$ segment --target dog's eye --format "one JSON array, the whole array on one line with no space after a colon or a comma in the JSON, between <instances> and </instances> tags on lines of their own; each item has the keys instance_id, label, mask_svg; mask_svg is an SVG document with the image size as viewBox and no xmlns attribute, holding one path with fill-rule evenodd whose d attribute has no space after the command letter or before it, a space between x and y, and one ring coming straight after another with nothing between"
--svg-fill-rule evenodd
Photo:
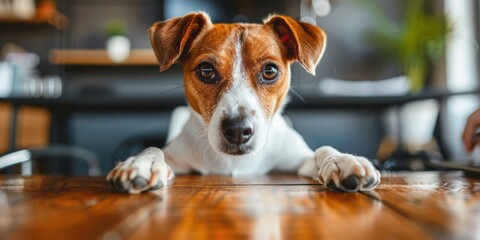
<instances>
[{"instance_id":1,"label":"dog's eye","mask_svg":"<svg viewBox=\"0 0 480 240\"><path fill-rule=\"evenodd\" d=\"M276 65L272 63L268 63L263 66L262 71L260 77L260 83L265 84L270 84L274 83L278 79L279 73L279 71Z\"/></svg>"},{"instance_id":2,"label":"dog's eye","mask_svg":"<svg viewBox=\"0 0 480 240\"><path fill-rule=\"evenodd\" d=\"M197 66L197 67L195 70L197 77L202 81L209 84L214 83L215 83L219 80L218 79L216 72L214 68L210 63L204 62Z\"/></svg>"}]
</instances>

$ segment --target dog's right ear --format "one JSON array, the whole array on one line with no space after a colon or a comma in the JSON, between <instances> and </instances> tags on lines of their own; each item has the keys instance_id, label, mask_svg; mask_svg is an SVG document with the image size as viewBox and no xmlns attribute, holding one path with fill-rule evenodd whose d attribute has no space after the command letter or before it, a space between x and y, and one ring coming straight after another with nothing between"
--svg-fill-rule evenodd
<instances>
[{"instance_id":1,"label":"dog's right ear","mask_svg":"<svg viewBox=\"0 0 480 240\"><path fill-rule=\"evenodd\" d=\"M295 20L288 16L276 15L272 15L264 20L264 24L272 28L286 50L288 60L294 60L299 62L307 71L313 75L315 75L315 69L325 50L327 38L325 32L320 28L311 24Z\"/></svg>"},{"instance_id":2,"label":"dog's right ear","mask_svg":"<svg viewBox=\"0 0 480 240\"><path fill-rule=\"evenodd\" d=\"M180 60L189 50L193 41L202 31L210 29L212 25L210 18L208 15L202 12L196 12L185 15L184 17L174 18L164 21L155 23L149 30L149 36L152 47L160 66L160 71L164 71L170 67L176 62Z\"/></svg>"}]
</instances>

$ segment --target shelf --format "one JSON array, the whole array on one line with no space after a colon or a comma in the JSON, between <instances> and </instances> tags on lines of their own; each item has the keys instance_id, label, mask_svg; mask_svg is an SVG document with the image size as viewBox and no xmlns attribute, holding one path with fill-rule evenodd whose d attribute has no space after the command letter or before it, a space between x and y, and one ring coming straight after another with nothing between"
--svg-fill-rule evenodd
<instances>
[{"instance_id":1,"label":"shelf","mask_svg":"<svg viewBox=\"0 0 480 240\"><path fill-rule=\"evenodd\" d=\"M67 50L54 50L50 51L49 57L51 64L64 65L93 66L153 66L158 65L156 58L152 49L140 49L132 50L129 57L126 61L119 63L113 62L109 57L106 50L102 49L71 49Z\"/></svg>"},{"instance_id":2,"label":"shelf","mask_svg":"<svg viewBox=\"0 0 480 240\"><path fill-rule=\"evenodd\" d=\"M186 104L184 94L160 94L153 96L144 96L130 97L114 95L90 96L86 95L74 96L63 96L57 99L29 98L20 98L16 97L10 98L0 98L0 102L10 103L20 105L28 105L44 107L55 109L61 109L67 111L94 111L123 110L132 111L157 110L171 110L178 106ZM396 106L400 106L407 103L420 100L435 99L440 101L447 99L452 96L474 94L479 94L480 90L475 90L464 92L452 93L445 90L437 90L422 93L400 96L353 97L333 96L307 96L303 95L304 101L292 96L292 99L286 108L290 110L309 110L342 109L383 109Z\"/></svg>"},{"instance_id":3,"label":"shelf","mask_svg":"<svg viewBox=\"0 0 480 240\"><path fill-rule=\"evenodd\" d=\"M59 12L56 11L49 15L41 16L38 15L32 18L27 19L7 16L0 16L0 23L9 23L30 24L49 24L53 26L57 29L60 30L64 30L68 24L68 18L64 15Z\"/></svg>"}]
</instances>

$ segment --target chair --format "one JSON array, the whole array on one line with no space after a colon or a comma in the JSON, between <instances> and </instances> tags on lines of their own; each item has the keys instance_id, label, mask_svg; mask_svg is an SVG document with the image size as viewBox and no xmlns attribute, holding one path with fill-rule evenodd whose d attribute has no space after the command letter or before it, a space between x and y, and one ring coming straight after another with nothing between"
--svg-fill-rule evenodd
<instances>
[{"instance_id":1,"label":"chair","mask_svg":"<svg viewBox=\"0 0 480 240\"><path fill-rule=\"evenodd\" d=\"M57 145L53 145L48 147L42 148L28 149L20 150L4 155L0 157L0 170L17 164L21 164L21 174L27 176L32 175L32 160L44 158L65 158L74 159L86 163L88 167L88 176L100 176L101 172L99 163L98 159L94 153L88 150L78 147Z\"/></svg>"}]
</instances>

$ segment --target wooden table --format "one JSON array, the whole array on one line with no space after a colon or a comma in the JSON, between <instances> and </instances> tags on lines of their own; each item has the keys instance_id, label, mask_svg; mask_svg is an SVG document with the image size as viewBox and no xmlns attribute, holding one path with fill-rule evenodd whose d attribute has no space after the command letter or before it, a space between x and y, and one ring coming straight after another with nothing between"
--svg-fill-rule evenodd
<instances>
[{"instance_id":1,"label":"wooden table","mask_svg":"<svg viewBox=\"0 0 480 240\"><path fill-rule=\"evenodd\" d=\"M439 173L435 172L391 174L384 177L380 186L374 191L362 193L336 193L328 191L313 181L292 175L279 175L244 177L208 176L177 176L171 187L138 195L121 194L111 188L103 178L35 176L31 177L11 176L0 176L0 239L223 239L244 238L265 239L464 239L480 238L480 179L465 178L460 172Z\"/></svg>"}]
</instances>

